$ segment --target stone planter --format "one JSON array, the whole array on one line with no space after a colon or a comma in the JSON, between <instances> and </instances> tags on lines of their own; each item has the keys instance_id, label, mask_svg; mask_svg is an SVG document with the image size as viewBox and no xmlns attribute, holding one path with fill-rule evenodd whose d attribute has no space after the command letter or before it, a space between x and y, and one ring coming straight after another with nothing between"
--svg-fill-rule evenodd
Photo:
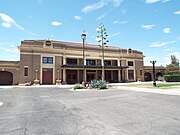
<instances>
[{"instance_id":1,"label":"stone planter","mask_svg":"<svg viewBox=\"0 0 180 135\"><path fill-rule=\"evenodd\" d=\"M56 80L56 85L61 85L61 80Z\"/></svg>"},{"instance_id":2,"label":"stone planter","mask_svg":"<svg viewBox=\"0 0 180 135\"><path fill-rule=\"evenodd\" d=\"M39 85L39 82L41 82L37 79L34 80L34 85Z\"/></svg>"}]
</instances>

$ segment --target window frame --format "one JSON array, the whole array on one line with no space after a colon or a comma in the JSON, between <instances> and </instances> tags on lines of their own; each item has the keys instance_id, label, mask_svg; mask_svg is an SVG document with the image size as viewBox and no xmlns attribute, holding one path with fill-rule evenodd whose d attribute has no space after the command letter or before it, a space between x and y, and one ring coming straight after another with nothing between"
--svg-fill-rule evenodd
<instances>
[{"instance_id":1,"label":"window frame","mask_svg":"<svg viewBox=\"0 0 180 135\"><path fill-rule=\"evenodd\" d=\"M134 61L128 61L128 66L132 66L130 67L134 66Z\"/></svg>"},{"instance_id":2,"label":"window frame","mask_svg":"<svg viewBox=\"0 0 180 135\"><path fill-rule=\"evenodd\" d=\"M53 57L42 57L42 63L45 64L53 64Z\"/></svg>"},{"instance_id":3,"label":"window frame","mask_svg":"<svg viewBox=\"0 0 180 135\"><path fill-rule=\"evenodd\" d=\"M28 77L29 73L29 67L28 66L24 66L24 77Z\"/></svg>"},{"instance_id":4,"label":"window frame","mask_svg":"<svg viewBox=\"0 0 180 135\"><path fill-rule=\"evenodd\" d=\"M134 70L128 70L128 79L130 80L134 80Z\"/></svg>"}]
</instances>

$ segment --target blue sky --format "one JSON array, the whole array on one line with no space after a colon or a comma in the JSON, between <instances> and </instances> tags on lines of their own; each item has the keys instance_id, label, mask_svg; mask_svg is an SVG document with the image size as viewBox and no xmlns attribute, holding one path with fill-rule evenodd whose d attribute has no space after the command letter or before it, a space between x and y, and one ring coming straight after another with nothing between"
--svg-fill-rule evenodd
<instances>
[{"instance_id":1,"label":"blue sky","mask_svg":"<svg viewBox=\"0 0 180 135\"><path fill-rule=\"evenodd\" d=\"M180 60L180 0L88 0L90 1L82 0L0 0L0 60L19 60L19 53L17 47L22 40L33 39L47 39L69 41L78 42L82 42L81 34L85 28L87 35L86 42L97 44L96 38L97 34L96 29L101 22L105 25L108 35L109 45L117 46L123 48L131 48L137 50L142 51L145 57L144 61L146 65L151 65L150 60L155 60L157 61L156 65L165 65L170 63L170 55L176 55Z\"/></svg>"}]
</instances>

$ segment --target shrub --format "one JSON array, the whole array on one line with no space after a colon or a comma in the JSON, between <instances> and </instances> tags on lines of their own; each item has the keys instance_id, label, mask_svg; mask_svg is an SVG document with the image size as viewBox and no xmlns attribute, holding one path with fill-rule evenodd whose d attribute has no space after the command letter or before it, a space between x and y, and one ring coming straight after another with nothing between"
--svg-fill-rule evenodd
<instances>
[{"instance_id":1,"label":"shrub","mask_svg":"<svg viewBox=\"0 0 180 135\"><path fill-rule=\"evenodd\" d=\"M158 79L158 81L164 81L165 80L164 77L159 76Z\"/></svg>"},{"instance_id":2,"label":"shrub","mask_svg":"<svg viewBox=\"0 0 180 135\"><path fill-rule=\"evenodd\" d=\"M74 89L82 89L83 87L79 84L75 84Z\"/></svg>"},{"instance_id":3,"label":"shrub","mask_svg":"<svg viewBox=\"0 0 180 135\"><path fill-rule=\"evenodd\" d=\"M106 81L100 80L96 83L98 84L98 88L101 89L107 89Z\"/></svg>"},{"instance_id":4,"label":"shrub","mask_svg":"<svg viewBox=\"0 0 180 135\"><path fill-rule=\"evenodd\" d=\"M96 80L91 80L90 83L90 87L93 88L97 88L97 84Z\"/></svg>"},{"instance_id":5,"label":"shrub","mask_svg":"<svg viewBox=\"0 0 180 135\"><path fill-rule=\"evenodd\" d=\"M180 82L180 75L176 74L172 75L165 75L164 77L166 82Z\"/></svg>"}]
</instances>

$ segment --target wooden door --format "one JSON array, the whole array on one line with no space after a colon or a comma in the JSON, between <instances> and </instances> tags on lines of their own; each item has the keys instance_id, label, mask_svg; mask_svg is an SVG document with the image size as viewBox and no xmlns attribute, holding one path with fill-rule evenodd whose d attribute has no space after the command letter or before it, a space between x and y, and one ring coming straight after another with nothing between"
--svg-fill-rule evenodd
<instances>
[{"instance_id":1,"label":"wooden door","mask_svg":"<svg viewBox=\"0 0 180 135\"><path fill-rule=\"evenodd\" d=\"M51 68L43 68L42 75L42 84L47 84L45 85L53 84L53 69Z\"/></svg>"}]
</instances>

